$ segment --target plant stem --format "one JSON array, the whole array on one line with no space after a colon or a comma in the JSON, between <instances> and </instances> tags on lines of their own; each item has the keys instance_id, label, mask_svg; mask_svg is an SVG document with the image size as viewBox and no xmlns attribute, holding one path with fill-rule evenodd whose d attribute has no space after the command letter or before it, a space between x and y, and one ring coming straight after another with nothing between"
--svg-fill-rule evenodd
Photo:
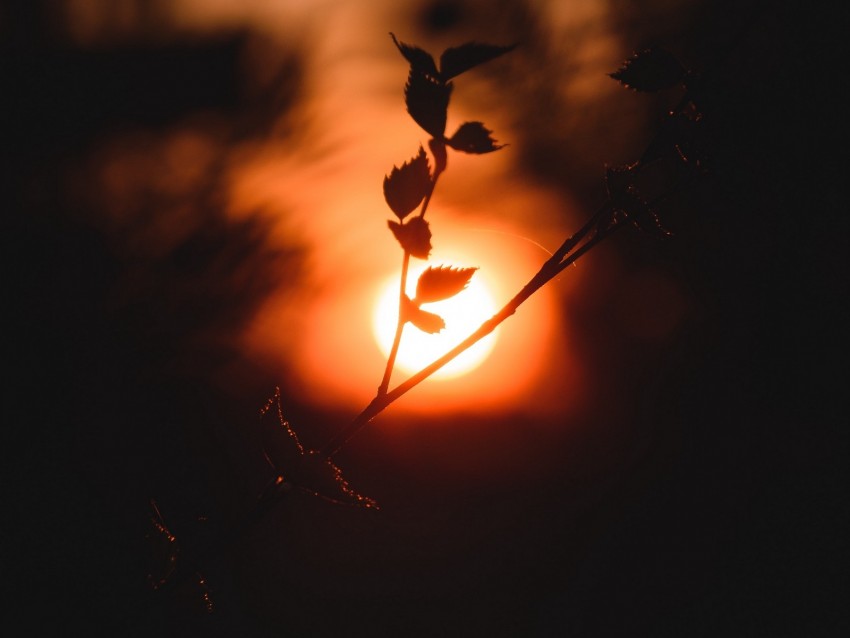
<instances>
[{"instance_id":1,"label":"plant stem","mask_svg":"<svg viewBox=\"0 0 850 638\"><path fill-rule=\"evenodd\" d=\"M377 392L377 398L386 395L396 359L406 319L404 315L406 288L411 254L405 250L403 258L400 280L400 285L397 326L392 346L390 351L382 380ZM423 201L419 214L420 218L424 217L433 194L440 172L435 172L429 189Z\"/></svg>"},{"instance_id":2,"label":"plant stem","mask_svg":"<svg viewBox=\"0 0 850 638\"><path fill-rule=\"evenodd\" d=\"M383 378L377 392L377 396L385 395L388 389L391 375L393 370L404 327L406 320L404 316L404 299L406 292L406 287L410 258L410 252L404 251L400 281L400 286L398 310L398 319L394 338L390 353L389 353Z\"/></svg>"},{"instance_id":3,"label":"plant stem","mask_svg":"<svg viewBox=\"0 0 850 638\"><path fill-rule=\"evenodd\" d=\"M603 223L612 212L610 201L602 205L578 231L568 237L521 290L495 315L486 321L470 335L447 353L413 375L390 391L389 384L404 326L403 307L410 254L405 253L402 271L399 302L399 320L393 345L382 381L376 396L354 420L321 448L320 453L328 457L333 456L354 435L389 405L473 345L489 334L542 286L555 277L584 254L624 225L621 221L611 220L606 227ZM643 166L648 156L661 139L661 131L658 130L635 166ZM425 198L419 216L423 217L426 211L441 171L435 171L430 189ZM691 100L687 91L670 113L680 113Z\"/></svg>"},{"instance_id":4,"label":"plant stem","mask_svg":"<svg viewBox=\"0 0 850 638\"><path fill-rule=\"evenodd\" d=\"M516 312L520 305L544 285L586 253L624 225L620 222L604 229L597 229L590 238L581 245L581 241L598 222L608 209L607 206L601 208L584 227L565 241L562 247L568 246L565 253L559 257L560 250L551 258L544 263L538 271L526 284L500 311L484 322L466 338L442 356L391 390L377 395L355 419L319 450L320 454L329 458L335 454L358 432L388 406L473 345L494 331L496 327Z\"/></svg>"}]
</instances>

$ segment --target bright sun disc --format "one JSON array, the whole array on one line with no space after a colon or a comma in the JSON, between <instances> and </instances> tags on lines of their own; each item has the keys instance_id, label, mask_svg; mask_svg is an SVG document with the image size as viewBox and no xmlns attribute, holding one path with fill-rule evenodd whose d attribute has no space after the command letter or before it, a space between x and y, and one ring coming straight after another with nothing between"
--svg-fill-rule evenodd
<instances>
[{"instance_id":1,"label":"bright sun disc","mask_svg":"<svg viewBox=\"0 0 850 638\"><path fill-rule=\"evenodd\" d=\"M423 310L441 315L447 327L437 334L427 334L410 324L405 326L396 361L396 368L408 373L417 372L459 343L496 312L496 307L480 271L475 273L466 289L450 299L422 305ZM398 276L385 282L379 289L373 316L373 332L377 343L385 356L389 353L397 325L399 291ZM483 339L448 363L433 375L433 379L447 379L469 373L487 358L495 345L496 331ZM410 270L409 281L413 289L423 268ZM413 290L409 289L407 294L412 297Z\"/></svg>"}]
</instances>

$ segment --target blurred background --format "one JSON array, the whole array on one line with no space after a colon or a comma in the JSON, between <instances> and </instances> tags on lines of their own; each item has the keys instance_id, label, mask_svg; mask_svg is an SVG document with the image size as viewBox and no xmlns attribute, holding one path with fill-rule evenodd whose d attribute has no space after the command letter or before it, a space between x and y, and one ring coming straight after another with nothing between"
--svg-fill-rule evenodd
<instances>
[{"instance_id":1,"label":"blurred background","mask_svg":"<svg viewBox=\"0 0 850 638\"><path fill-rule=\"evenodd\" d=\"M837 164L830 154L839 101L825 70L838 60L836 21L790 3L579 0L425 0L402 3L346 0L32 0L0 4L5 351L4 469L3 599L30 634L53 627L99 634L298 636L833 635L844 614L838 593L845 547L843 360L838 338L847 321L847 228ZM428 141L403 108L407 66L388 33L434 54L468 41L519 45L514 52L456 78L447 130L469 120L482 121L506 147L483 157L452 154L429 210L437 258L480 268L501 303L605 200L604 169L636 161L682 92L635 93L607 77L637 50L661 45L707 79L703 95L710 169L702 179L675 193L660 210L672 239L624 231L582 259L503 324L489 360L464 378L427 381L382 414L335 457L353 488L379 502L379 510L336 505L294 489L248 527L241 528L265 486L297 453L283 427L259 412L279 386L283 412L306 447L320 447L372 398L384 366L371 329L379 285L399 269L399 250L387 231L382 178ZM180 549L173 583L154 591L146 575L163 571L172 547L153 527L151 500Z\"/></svg>"}]
</instances>

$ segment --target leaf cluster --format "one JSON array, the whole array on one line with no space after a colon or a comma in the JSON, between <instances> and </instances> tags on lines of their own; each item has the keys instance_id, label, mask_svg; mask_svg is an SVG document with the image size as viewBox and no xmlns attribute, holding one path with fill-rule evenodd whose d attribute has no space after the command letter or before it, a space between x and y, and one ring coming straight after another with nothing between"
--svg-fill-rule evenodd
<instances>
[{"instance_id":1,"label":"leaf cluster","mask_svg":"<svg viewBox=\"0 0 850 638\"><path fill-rule=\"evenodd\" d=\"M699 107L701 79L698 74L688 69L670 52L656 47L637 52L623 63L619 69L608 75L628 89L639 92L655 92L681 87L686 90L678 106L669 112L663 125L637 162L624 166L607 168L604 181L611 215L605 222L611 224L627 221L641 230L665 237L671 234L663 225L654 204L643 193L638 184L638 176L650 165L672 159L672 164L684 166L686 171L695 173L705 172L709 162L705 141L704 119Z\"/></svg>"},{"instance_id":2,"label":"leaf cluster","mask_svg":"<svg viewBox=\"0 0 850 638\"><path fill-rule=\"evenodd\" d=\"M391 33L392 40L410 66L404 92L407 111L418 125L431 136L428 145L434 160L433 170L422 145L414 157L391 170L383 179L383 190L385 201L398 220L388 220L388 226L406 256L427 259L432 249L432 232L424 216L438 178L447 166L447 147L469 154L490 153L503 147L492 136L492 132L480 121L463 122L450 138L445 135L448 107L453 89L453 79L465 72L511 51L516 45L502 46L472 42L446 49L440 57L439 66L429 53L417 46L401 42ZM422 304L452 297L465 288L475 269L444 267L427 269L419 279L415 299L401 296L399 312L400 326L408 322L427 333L437 333L446 326L442 318L421 308ZM420 215L409 216L421 205Z\"/></svg>"},{"instance_id":3,"label":"leaf cluster","mask_svg":"<svg viewBox=\"0 0 850 638\"><path fill-rule=\"evenodd\" d=\"M394 43L410 65L405 91L405 99L408 112L417 123L438 142L465 153L480 154L491 152L502 147L491 136L491 132L480 122L474 121L463 123L451 137L445 137L448 107L453 88L452 79L467 71L513 50L517 45L502 46L472 42L446 49L441 55L439 68L431 55L419 47L401 42L391 33Z\"/></svg>"},{"instance_id":4,"label":"leaf cluster","mask_svg":"<svg viewBox=\"0 0 850 638\"><path fill-rule=\"evenodd\" d=\"M427 259L431 250L431 232L428 224L424 219L425 209L438 177L447 167L447 146L462 152L474 154L488 153L503 148L491 136L492 132L479 121L464 122L450 138L445 136L448 106L453 88L452 79L477 66L511 51L517 45L501 46L471 42L445 50L441 56L439 68L431 55L419 47L402 42L391 33L393 41L410 66L404 94L408 113L431 137L428 144L434 159L433 171L421 144L418 154L400 166L394 166L383 182L384 199L399 221L390 220L387 225L405 252L420 259ZM406 219L421 203L423 207L418 218Z\"/></svg>"}]
</instances>

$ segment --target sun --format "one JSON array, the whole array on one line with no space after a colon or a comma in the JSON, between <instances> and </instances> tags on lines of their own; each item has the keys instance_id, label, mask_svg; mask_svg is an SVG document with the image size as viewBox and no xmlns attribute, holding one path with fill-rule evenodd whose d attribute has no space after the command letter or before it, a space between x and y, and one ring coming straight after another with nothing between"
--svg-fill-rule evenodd
<instances>
[{"instance_id":1,"label":"sun","mask_svg":"<svg viewBox=\"0 0 850 638\"><path fill-rule=\"evenodd\" d=\"M423 309L441 316L445 321L446 327L438 334L426 334L409 323L405 327L396 361L396 369L409 374L418 371L455 346L494 314L497 308L484 277L477 271L465 290L450 299L423 305ZM373 334L380 349L385 356L389 353L395 332L397 320L399 291L398 275L385 281L378 287L373 314ZM434 374L432 379L450 379L469 373L481 364L493 350L497 337L498 329L461 354ZM410 269L408 295L412 297L416 282L424 267Z\"/></svg>"}]
</instances>

